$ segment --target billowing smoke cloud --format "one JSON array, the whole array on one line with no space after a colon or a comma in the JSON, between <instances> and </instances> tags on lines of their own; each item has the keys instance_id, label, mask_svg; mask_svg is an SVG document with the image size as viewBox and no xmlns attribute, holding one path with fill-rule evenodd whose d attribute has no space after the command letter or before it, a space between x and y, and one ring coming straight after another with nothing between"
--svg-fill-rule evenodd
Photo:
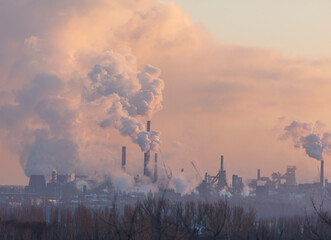
<instances>
[{"instance_id":1,"label":"billowing smoke cloud","mask_svg":"<svg viewBox=\"0 0 331 240\"><path fill-rule=\"evenodd\" d=\"M12 135L20 140L12 142L9 138L9 144L15 144L14 148L21 149L20 161L24 167L26 175L37 174L49 174L54 168L63 173L70 173L74 171L79 162L78 151L78 147L74 142L71 133L75 116L75 111L69 107L68 101L61 96L64 86L60 79L55 76L46 74L37 76L28 83L20 90L14 93L15 97L15 104L6 105L0 108L0 127L6 129Z\"/></svg>"},{"instance_id":2,"label":"billowing smoke cloud","mask_svg":"<svg viewBox=\"0 0 331 240\"><path fill-rule=\"evenodd\" d=\"M23 1L2 1L0 5L0 142L0 152L3 157L0 178L2 182L24 183L25 179L16 170L16 163L20 158L24 169L28 165L30 149L41 149L34 146L38 129L46 133L42 139L54 142L65 140L77 145L70 154L78 157L77 164L68 166L68 171L82 163L84 167L78 169L111 173L120 169L120 145L127 144L133 159L128 163L128 171L142 167L142 157L133 146L120 136L120 131L133 138L134 142L146 137L144 125L148 115L159 110L160 99L153 102L149 101L161 96L144 85L144 75L148 76L147 86L162 89L150 83L150 79L159 79L145 64L150 63L161 68L164 72L162 78L166 79L166 109L159 118L167 124L159 125L164 138L169 140L161 145L168 166L179 171L185 159L206 160L203 165L209 172L214 166L214 154L219 153L221 144L225 155L231 155L233 170L238 170L238 165L245 169L243 177L251 177L254 168L264 163L266 153L270 158L265 166L271 172L279 164L280 155L285 159L291 154L266 131L272 127L274 117L298 113L302 117L325 116L325 111L331 100L330 59L289 59L274 50L216 43L203 27L195 25L179 7L169 1L147 0L134 1L130 0L56 0L27 0ZM30 94L43 102L30 104L20 101L18 95L31 88L35 78L57 78L59 85ZM185 158L176 153L169 157L173 147L171 143L173 139L193 148ZM107 84L108 68L126 79L115 79ZM147 106L134 104L133 98L146 101ZM263 116L264 124L257 124L256 116ZM146 150L149 142L158 144L147 135ZM130 48L132 53L123 53L120 48ZM273 148L260 148L267 143L274 144ZM247 137L255 136L247 146ZM191 171L195 174L194 170L185 168L185 173ZM309 132L300 136L307 136L314 132ZM322 154L328 153L325 146ZM97 84L91 84L98 77ZM236 131L230 128L236 124ZM248 166L241 159L247 159ZM46 97L40 96L43 90ZM125 128L130 125L134 130ZM52 159L61 160L53 155ZM117 114L111 111L121 111Z\"/></svg>"},{"instance_id":3,"label":"billowing smoke cloud","mask_svg":"<svg viewBox=\"0 0 331 240\"><path fill-rule=\"evenodd\" d=\"M159 111L162 107L162 93L164 86L163 80L159 78L160 74L160 70L150 65L146 65L141 73L137 69L137 65L134 57L130 55L124 55L115 54L112 50L105 53L104 59L100 64L96 64L93 69L89 74L90 81L86 90L86 99L105 107L106 115L99 124L103 128L113 127L119 130L123 136L130 136L133 142L139 144L141 151L156 150L160 142L159 137L159 132L155 131L146 132L143 124L136 117L141 117L150 118L154 112Z\"/></svg>"},{"instance_id":4,"label":"billowing smoke cloud","mask_svg":"<svg viewBox=\"0 0 331 240\"><path fill-rule=\"evenodd\" d=\"M323 160L323 153L330 154L331 139L330 136L331 136L329 132L322 132L325 125L318 120L314 125L310 123L304 123L297 121L293 121L292 123L284 128L285 133L279 137L282 141L291 137L294 142L294 146L297 148L304 148L306 153L308 156L317 160Z\"/></svg>"},{"instance_id":5,"label":"billowing smoke cloud","mask_svg":"<svg viewBox=\"0 0 331 240\"><path fill-rule=\"evenodd\" d=\"M319 160L322 160L322 155L324 146L322 145L321 138L319 135L315 134L311 134L307 136L302 136L300 139L302 146L305 150L307 155L309 155L309 157Z\"/></svg>"},{"instance_id":6,"label":"billowing smoke cloud","mask_svg":"<svg viewBox=\"0 0 331 240\"><path fill-rule=\"evenodd\" d=\"M43 130L36 130L35 133L35 142L30 146L26 146L23 151L29 152L26 160L23 155L22 161L25 163L25 172L28 176L32 174L43 174L48 176L51 171L55 169L59 172L63 174L70 174L76 170L76 167L79 162L78 150L78 146L73 142L67 138L63 138L49 137L47 131Z\"/></svg>"},{"instance_id":7,"label":"billowing smoke cloud","mask_svg":"<svg viewBox=\"0 0 331 240\"><path fill-rule=\"evenodd\" d=\"M122 1L77 1L69 2L61 0L54 4L37 1L17 5L8 2L1 5L1 22L12 22L14 31L7 31L7 25L0 24L0 32L7 33L0 37L1 48L0 67L0 124L1 140L11 152L18 155L26 175L37 174L49 175L54 168L60 173L83 172L99 162L111 168L115 168L111 145L116 143L116 136L109 136L115 128L121 135L130 137L133 143L138 144L142 151L157 150L160 143L160 132L154 131L146 132L145 121L150 120L153 114L162 109L162 92L165 84L160 78L161 70L149 64L138 68L136 57L130 52L134 45L129 42L121 42L135 31L132 29L124 31L126 24L136 17L137 12L145 13L157 5L167 7L156 1L143 1L139 3L127 4ZM43 20L34 18L37 10ZM31 6L28 10L24 10L26 4ZM20 17L12 18L13 14ZM112 143L107 142L111 137ZM105 164L106 160L112 164Z\"/></svg>"},{"instance_id":8,"label":"billowing smoke cloud","mask_svg":"<svg viewBox=\"0 0 331 240\"><path fill-rule=\"evenodd\" d=\"M91 126L102 128L116 128L124 136L129 136L135 144L139 144L142 151L155 150L160 143L158 131L146 131L141 119L150 118L152 114L162 108L162 92L164 85L163 81L159 78L160 70L147 64L142 72L138 72L136 61L132 55L108 51L100 56L103 60L95 65L88 75L78 86L82 91L80 100L70 98L70 93L75 91L76 85L68 84L57 76L47 74L39 75L26 84L19 90L14 92L15 100L13 104L4 105L0 109L0 127L9 130L11 134L15 133L16 137L20 139L20 146L15 146L21 149L21 162L24 167L26 175L37 174L49 175L54 168L61 173L70 173L81 167L79 147L76 142L80 137L79 130L81 125L79 119L87 118ZM89 108L94 108L93 116L88 112Z\"/></svg>"}]
</instances>

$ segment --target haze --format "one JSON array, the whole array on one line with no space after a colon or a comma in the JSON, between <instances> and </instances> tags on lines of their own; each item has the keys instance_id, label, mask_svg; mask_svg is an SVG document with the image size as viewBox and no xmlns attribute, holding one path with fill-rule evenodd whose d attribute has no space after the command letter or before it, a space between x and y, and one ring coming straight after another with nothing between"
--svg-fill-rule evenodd
<instances>
[{"instance_id":1,"label":"haze","mask_svg":"<svg viewBox=\"0 0 331 240\"><path fill-rule=\"evenodd\" d=\"M302 146L295 148L292 139L281 140L285 127L295 121L321 126L326 133L331 125L331 117L329 108L331 84L330 39L329 3L317 4L310 1L292 1L290 5L285 5L284 1L256 7L259 1L252 1L250 6L242 1L227 3L229 11L225 10L216 19L215 12L208 17L202 5L200 15L196 5L187 1L123 0L46 1L42 0L6 1L0 0L0 184L26 184L30 160L33 155L32 169L45 169L41 162L48 158L52 164L45 167L60 166L67 169L85 172L112 172L113 176L120 167L121 145L128 145L128 171L142 171L143 156L138 138L143 135L149 149L160 142L161 159L172 169L173 175L178 177L183 167L186 179L196 178L196 173L189 162L194 161L201 172L216 172L219 167L219 155L225 155L225 165L229 174L238 174L245 179L255 177L257 168L261 169L263 175L269 175L274 171L284 171L287 165L296 165L298 181L319 181L318 161L308 156ZM115 92L88 92L103 85L102 76L108 67L114 69L119 80ZM127 133L124 128L123 117L130 120L137 119L134 131ZM62 145L69 146L63 153L63 163L45 156L54 156ZM158 131L153 135L146 135L142 126L148 119L152 119L152 129ZM329 152L324 152L325 176L329 177L331 172ZM115 93L126 99L125 103L114 98L103 98ZM59 147L45 152L48 142ZM118 104L116 110L105 107L110 102ZM225 1L211 2L218 10ZM254 14L259 9L259 15Z\"/></svg>"}]
</instances>

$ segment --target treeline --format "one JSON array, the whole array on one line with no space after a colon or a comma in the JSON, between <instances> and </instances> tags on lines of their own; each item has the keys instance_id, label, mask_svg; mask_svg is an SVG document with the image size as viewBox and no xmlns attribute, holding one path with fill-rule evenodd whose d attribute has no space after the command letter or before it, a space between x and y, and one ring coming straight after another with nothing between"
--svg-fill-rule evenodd
<instances>
[{"instance_id":1,"label":"treeline","mask_svg":"<svg viewBox=\"0 0 331 240\"><path fill-rule=\"evenodd\" d=\"M79 240L144 239L209 239L246 240L250 239L259 240L267 239L271 240L324 239L331 239L331 219L329 213L316 210L315 214L307 216L304 212L302 216L265 219L258 219L253 210L245 211L240 207L230 207L225 200L213 203L195 202L186 202L172 203L165 199L149 198L143 201L138 202L133 206L126 206L120 212L115 203L111 207L97 210L88 208L82 205L73 210L60 208L52 208L47 223L44 209L36 207L0 208L0 239L9 240L30 240L34 239L41 240Z\"/></svg>"}]
</instances>

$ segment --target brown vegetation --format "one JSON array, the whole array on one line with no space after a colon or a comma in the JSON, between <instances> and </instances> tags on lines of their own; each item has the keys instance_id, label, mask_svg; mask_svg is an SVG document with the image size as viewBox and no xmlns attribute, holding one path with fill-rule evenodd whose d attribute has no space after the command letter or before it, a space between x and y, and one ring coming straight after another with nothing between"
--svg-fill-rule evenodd
<instances>
[{"instance_id":1,"label":"brown vegetation","mask_svg":"<svg viewBox=\"0 0 331 240\"><path fill-rule=\"evenodd\" d=\"M1 220L0 225L0 239L11 240L30 240L34 239L39 240L49 239L54 240L78 240L143 239L222 239L232 240L249 239L260 240L267 239L271 240L310 239L331 239L331 227L330 214L315 207L315 214L280 218L262 219L257 218L253 210L245 211L240 207L230 207L225 200L212 203L197 202L178 202L174 203L164 199L147 198L147 199L132 206L127 206L119 210L116 204L104 209L96 209L88 208L82 205L74 209L62 208L55 208L49 209L48 218L46 222L45 209L34 207L4 208L0 209Z\"/></svg>"}]
</instances>

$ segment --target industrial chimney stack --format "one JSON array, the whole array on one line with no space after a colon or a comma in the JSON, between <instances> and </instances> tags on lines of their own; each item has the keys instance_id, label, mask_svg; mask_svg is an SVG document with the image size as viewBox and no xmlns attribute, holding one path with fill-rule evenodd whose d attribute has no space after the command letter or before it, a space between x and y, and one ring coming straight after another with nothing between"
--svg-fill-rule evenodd
<instances>
[{"instance_id":1,"label":"industrial chimney stack","mask_svg":"<svg viewBox=\"0 0 331 240\"><path fill-rule=\"evenodd\" d=\"M151 122L152 121L147 121L147 132L150 132Z\"/></svg>"},{"instance_id":2,"label":"industrial chimney stack","mask_svg":"<svg viewBox=\"0 0 331 240\"><path fill-rule=\"evenodd\" d=\"M159 154L155 153L155 160L154 164L155 162L154 169L154 177L153 182L157 182L158 180L158 170L157 165L158 159L158 155Z\"/></svg>"},{"instance_id":3,"label":"industrial chimney stack","mask_svg":"<svg viewBox=\"0 0 331 240\"><path fill-rule=\"evenodd\" d=\"M56 183L57 179L57 174L56 170L53 170L52 173L52 177L51 181L52 183Z\"/></svg>"},{"instance_id":4,"label":"industrial chimney stack","mask_svg":"<svg viewBox=\"0 0 331 240\"><path fill-rule=\"evenodd\" d=\"M126 146L122 146L122 168L125 172L126 166Z\"/></svg>"},{"instance_id":5,"label":"industrial chimney stack","mask_svg":"<svg viewBox=\"0 0 331 240\"><path fill-rule=\"evenodd\" d=\"M321 185L323 188L324 180L324 160L321 160L321 168L320 179Z\"/></svg>"},{"instance_id":6,"label":"industrial chimney stack","mask_svg":"<svg viewBox=\"0 0 331 240\"><path fill-rule=\"evenodd\" d=\"M146 176L150 176L150 172L148 170L148 164L150 160L150 150L148 150L148 151L144 153L144 175ZM150 132L151 124L151 122L149 121L147 121L147 132Z\"/></svg>"}]
</instances>

